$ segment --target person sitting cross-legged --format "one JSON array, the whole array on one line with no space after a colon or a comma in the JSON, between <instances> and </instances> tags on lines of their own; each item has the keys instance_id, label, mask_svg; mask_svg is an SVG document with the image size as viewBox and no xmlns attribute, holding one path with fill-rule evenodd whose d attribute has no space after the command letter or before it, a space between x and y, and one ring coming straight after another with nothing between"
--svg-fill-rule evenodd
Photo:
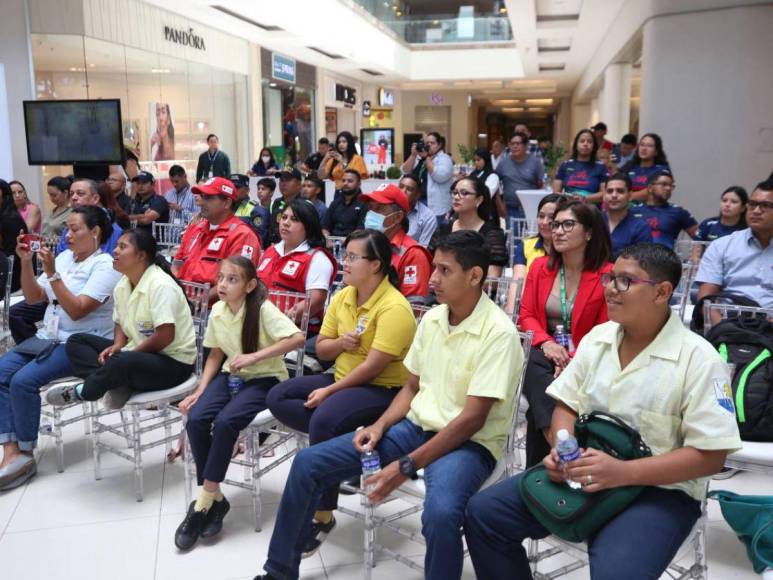
<instances>
[{"instance_id":1,"label":"person sitting cross-legged","mask_svg":"<svg viewBox=\"0 0 773 580\"><path fill-rule=\"evenodd\" d=\"M593 328L582 340L575 357L547 390L556 401L551 426L551 441L555 444L558 431L566 428L572 434L577 416L597 411L614 414L640 434L653 456L624 462L598 449L588 448L562 471L555 446L543 460L550 480L561 483L566 476L582 484L584 492L591 495L624 486L644 486L643 490L627 507L602 526L589 540L590 577L596 580L659 578L699 518L707 477L721 470L727 454L741 447L729 383L729 369L714 348L700 336L688 330L669 306L670 298L681 277L681 259L671 250L655 243L640 243L622 250L612 270L601 277L610 321ZM549 533L530 512L519 493L519 474L478 493L468 502L464 533L478 580L523 580L532 578L529 561L522 543L526 538L545 538Z\"/></svg>"},{"instance_id":2,"label":"person sitting cross-legged","mask_svg":"<svg viewBox=\"0 0 773 580\"><path fill-rule=\"evenodd\" d=\"M424 576L431 580L452 580L462 578L463 558L461 526L466 503L487 479L501 455L510 429L516 384L524 359L517 331L508 316L482 292L490 257L481 234L468 230L451 233L438 244L434 258L435 269L430 283L441 304L424 315L404 362L409 377L387 410L370 426L306 448L295 457L285 487L264 567L267 573L256 576L256 580L297 579L302 549L311 530L311 519L324 490L360 473L360 454L367 448L377 448L384 469L365 480L371 501L379 502L423 468L426 491L421 530L427 541Z\"/></svg>"}]
</instances>

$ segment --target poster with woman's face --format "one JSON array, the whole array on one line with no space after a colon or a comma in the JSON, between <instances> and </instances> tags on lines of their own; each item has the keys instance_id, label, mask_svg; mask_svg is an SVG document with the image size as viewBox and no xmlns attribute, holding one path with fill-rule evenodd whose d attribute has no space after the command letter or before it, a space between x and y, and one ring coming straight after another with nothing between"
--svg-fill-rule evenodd
<instances>
[{"instance_id":1,"label":"poster with woman's face","mask_svg":"<svg viewBox=\"0 0 773 580\"><path fill-rule=\"evenodd\" d=\"M176 159L173 116L170 103L164 103L156 102L150 104L150 159L153 161L159 161L172 160Z\"/></svg>"}]
</instances>

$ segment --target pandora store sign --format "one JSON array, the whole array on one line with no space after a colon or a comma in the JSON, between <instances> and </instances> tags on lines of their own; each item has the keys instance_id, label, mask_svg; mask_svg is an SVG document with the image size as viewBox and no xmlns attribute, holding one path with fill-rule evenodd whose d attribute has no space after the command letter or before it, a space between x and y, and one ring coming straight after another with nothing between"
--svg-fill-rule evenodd
<instances>
[{"instance_id":1,"label":"pandora store sign","mask_svg":"<svg viewBox=\"0 0 773 580\"><path fill-rule=\"evenodd\" d=\"M203 37L194 34L193 29L189 28L188 30L182 29L176 29L168 26L164 26L164 34L165 40L181 45L190 47L202 51L206 51L206 45Z\"/></svg>"}]
</instances>

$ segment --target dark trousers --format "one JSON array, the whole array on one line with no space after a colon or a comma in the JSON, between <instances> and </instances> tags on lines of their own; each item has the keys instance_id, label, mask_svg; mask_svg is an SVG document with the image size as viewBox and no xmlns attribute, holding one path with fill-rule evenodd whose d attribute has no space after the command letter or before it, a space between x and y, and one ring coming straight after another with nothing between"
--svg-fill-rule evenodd
<instances>
[{"instance_id":1,"label":"dark trousers","mask_svg":"<svg viewBox=\"0 0 773 580\"><path fill-rule=\"evenodd\" d=\"M594 580L639 580L659 578L675 555L700 515L700 503L683 492L648 486L632 504L606 524L589 542L590 577ZM542 539L549 533L529 511L519 494L517 475L477 493L467 504L464 530L477 580L524 580L532 578L527 555L522 543L527 538Z\"/></svg>"},{"instance_id":2,"label":"dark trousers","mask_svg":"<svg viewBox=\"0 0 773 580\"><path fill-rule=\"evenodd\" d=\"M43 302L32 304L23 301L11 306L9 312L9 326L14 342L18 344L35 335L37 331L36 323L43 320L45 312L48 302Z\"/></svg>"},{"instance_id":3,"label":"dark trousers","mask_svg":"<svg viewBox=\"0 0 773 580\"><path fill-rule=\"evenodd\" d=\"M398 392L399 388L390 389L380 386L364 385L343 389L328 397L317 408L311 409L304 406L310 393L316 389L331 385L335 380L332 374L297 377L280 383L269 394L267 401L268 407L277 419L292 428L309 434L310 445L314 445L373 423L387 409ZM337 485L325 491L319 505L319 510L333 510L337 508L338 490Z\"/></svg>"},{"instance_id":4,"label":"dark trousers","mask_svg":"<svg viewBox=\"0 0 773 580\"><path fill-rule=\"evenodd\" d=\"M84 333L71 335L66 344L66 351L69 358L75 375L84 379L81 397L85 400L93 401L99 399L109 390L119 388L128 388L138 391L156 391L171 388L188 380L193 372L193 364L182 363L162 354L127 351L117 353L112 356L102 366L98 361L99 354L106 348L113 344L113 340Z\"/></svg>"},{"instance_id":5,"label":"dark trousers","mask_svg":"<svg viewBox=\"0 0 773 580\"><path fill-rule=\"evenodd\" d=\"M540 462L550 451L550 447L541 430L550 427L555 403L554 399L546 394L547 387L553 382L555 368L552 362L547 359L540 349L532 349L525 377L524 394L529 404L526 414L527 422L526 447L526 466L530 467Z\"/></svg>"},{"instance_id":6,"label":"dark trousers","mask_svg":"<svg viewBox=\"0 0 773 580\"><path fill-rule=\"evenodd\" d=\"M192 453L196 466L198 485L203 485L204 479L219 483L224 480L240 431L248 426L258 413L266 409L266 396L278 381L275 377L265 377L247 381L232 400L227 384L228 374L220 373L209 384L189 412L186 427Z\"/></svg>"}]
</instances>

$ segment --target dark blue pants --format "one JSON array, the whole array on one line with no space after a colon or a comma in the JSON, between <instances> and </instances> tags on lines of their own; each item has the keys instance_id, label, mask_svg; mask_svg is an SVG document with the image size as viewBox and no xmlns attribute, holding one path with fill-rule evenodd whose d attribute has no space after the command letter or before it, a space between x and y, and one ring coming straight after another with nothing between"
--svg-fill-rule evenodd
<instances>
[{"instance_id":1,"label":"dark blue pants","mask_svg":"<svg viewBox=\"0 0 773 580\"><path fill-rule=\"evenodd\" d=\"M189 413L186 429L196 467L198 485L202 485L205 479L217 483L224 480L240 431L248 426L258 413L266 409L266 397L269 390L279 382L274 376L246 381L236 396L232 400L227 384L227 374L221 373L214 378L204 391Z\"/></svg>"},{"instance_id":2,"label":"dark blue pants","mask_svg":"<svg viewBox=\"0 0 773 580\"><path fill-rule=\"evenodd\" d=\"M700 503L683 492L648 486L628 508L605 525L589 542L590 571L592 580L629 580L658 579L675 555L700 515ZM523 580L532 578L526 552L522 542L527 538L542 539L549 533L531 514L518 493L518 475L478 493L468 501L464 529L477 580Z\"/></svg>"},{"instance_id":3,"label":"dark blue pants","mask_svg":"<svg viewBox=\"0 0 773 580\"><path fill-rule=\"evenodd\" d=\"M273 415L284 424L296 430L309 434L310 445L314 445L355 430L359 427L369 425L379 418L389 406L400 389L368 385L346 388L335 393L329 397L317 408L311 409L304 406L310 393L315 389L328 386L335 381L334 376L330 374L296 377L281 383L271 390L267 398L267 404ZM337 508L338 484L325 491L318 507L321 510L333 510Z\"/></svg>"},{"instance_id":4,"label":"dark blue pants","mask_svg":"<svg viewBox=\"0 0 773 580\"><path fill-rule=\"evenodd\" d=\"M465 507L469 499L480 487L493 470L495 462L490 452L478 443L469 441L425 467L424 474L426 493L421 519L423 535L427 543L425 558L425 579L430 580L459 580L463 571L462 527ZM264 569L278 579L293 580L298 578L301 554L310 530L313 515L323 491L361 473L360 457L352 442L354 433L348 433L302 450L294 459L279 507ZM435 434L424 430L407 419L403 419L386 431L377 447L383 467L416 449L431 439Z\"/></svg>"},{"instance_id":5,"label":"dark blue pants","mask_svg":"<svg viewBox=\"0 0 773 580\"><path fill-rule=\"evenodd\" d=\"M36 323L43 320L45 311L48 305L47 301L33 304L23 301L11 306L9 312L9 326L14 342L18 344L35 335L37 331Z\"/></svg>"}]
</instances>

